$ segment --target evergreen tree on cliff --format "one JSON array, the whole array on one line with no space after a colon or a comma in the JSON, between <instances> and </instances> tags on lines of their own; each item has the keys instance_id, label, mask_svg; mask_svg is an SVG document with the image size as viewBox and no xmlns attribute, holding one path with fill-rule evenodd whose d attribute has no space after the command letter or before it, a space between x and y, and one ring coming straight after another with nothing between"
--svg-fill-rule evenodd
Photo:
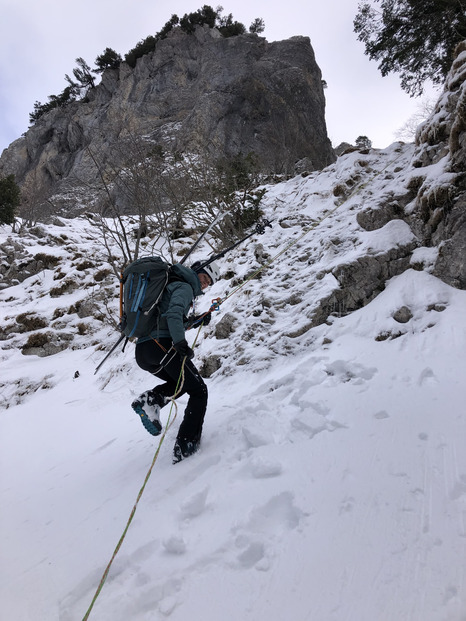
<instances>
[{"instance_id":1,"label":"evergreen tree on cliff","mask_svg":"<svg viewBox=\"0 0 466 621\"><path fill-rule=\"evenodd\" d=\"M8 175L8 176L0 180L0 224L11 224L14 219L15 212L20 203L20 190L18 185L16 184L14 175Z\"/></svg>"},{"instance_id":2,"label":"evergreen tree on cliff","mask_svg":"<svg viewBox=\"0 0 466 621\"><path fill-rule=\"evenodd\" d=\"M365 53L372 60L380 61L379 68L384 77L391 72L399 72L401 79L401 87L412 96L422 95L425 81L430 79L434 84L442 84L452 64L455 46L466 37L466 14L464 0L373 0L373 3L365 2L360 3L353 24L359 40L365 44Z\"/></svg>"}]
</instances>

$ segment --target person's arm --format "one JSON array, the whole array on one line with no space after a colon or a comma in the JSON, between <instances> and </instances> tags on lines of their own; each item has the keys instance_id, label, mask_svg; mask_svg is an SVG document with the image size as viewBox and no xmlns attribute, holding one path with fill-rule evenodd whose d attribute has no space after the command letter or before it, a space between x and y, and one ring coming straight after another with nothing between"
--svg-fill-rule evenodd
<instances>
[{"instance_id":1,"label":"person's arm","mask_svg":"<svg viewBox=\"0 0 466 621\"><path fill-rule=\"evenodd\" d=\"M188 312L193 299L193 291L191 287L188 283L176 282L170 297L168 308L164 315L167 321L168 327L173 343L178 343L185 340L185 329L183 319Z\"/></svg>"}]
</instances>

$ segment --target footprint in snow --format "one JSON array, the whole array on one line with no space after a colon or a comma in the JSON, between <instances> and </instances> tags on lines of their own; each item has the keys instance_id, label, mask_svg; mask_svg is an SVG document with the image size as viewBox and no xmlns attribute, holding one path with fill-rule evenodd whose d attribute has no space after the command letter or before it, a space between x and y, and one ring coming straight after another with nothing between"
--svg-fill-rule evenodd
<instances>
[{"instance_id":1,"label":"footprint in snow","mask_svg":"<svg viewBox=\"0 0 466 621\"><path fill-rule=\"evenodd\" d=\"M306 399L301 397L302 392L298 391L297 393L293 395L290 401L291 404L298 407L301 411L305 413L306 418L308 418L311 412L317 415L324 417L328 416L330 414L330 410L328 406L322 401L316 402L312 402Z\"/></svg>"},{"instance_id":2,"label":"footprint in snow","mask_svg":"<svg viewBox=\"0 0 466 621\"><path fill-rule=\"evenodd\" d=\"M268 502L252 509L246 522L236 526L231 531L234 538L234 547L242 551L235 556L234 566L247 569L254 567L258 571L266 571L270 568L274 548L277 544L279 539L289 531L297 528L305 514L294 503L293 493L289 492L283 492L270 498Z\"/></svg>"},{"instance_id":3,"label":"footprint in snow","mask_svg":"<svg viewBox=\"0 0 466 621\"><path fill-rule=\"evenodd\" d=\"M163 599L159 604L159 609L161 613L165 616L170 616L173 611L177 605L178 603L176 598L172 596L168 596Z\"/></svg>"},{"instance_id":4,"label":"footprint in snow","mask_svg":"<svg viewBox=\"0 0 466 621\"><path fill-rule=\"evenodd\" d=\"M251 471L254 478L266 478L278 476L282 473L283 468L281 463L279 461L262 458L253 458L251 461Z\"/></svg>"},{"instance_id":5,"label":"footprint in snow","mask_svg":"<svg viewBox=\"0 0 466 621\"><path fill-rule=\"evenodd\" d=\"M338 429L348 428L343 424L338 422L338 421L327 418L325 419L314 412L307 412L303 411L300 417L296 417L291 420L291 431L294 436L312 439L317 435L325 431L332 432Z\"/></svg>"},{"instance_id":6,"label":"footprint in snow","mask_svg":"<svg viewBox=\"0 0 466 621\"><path fill-rule=\"evenodd\" d=\"M273 437L271 433L265 431L242 427L242 433L244 438L249 448L256 448L262 446L268 445L274 443Z\"/></svg>"},{"instance_id":7,"label":"footprint in snow","mask_svg":"<svg viewBox=\"0 0 466 621\"><path fill-rule=\"evenodd\" d=\"M169 537L162 542L163 546L165 550L168 554L177 555L183 555L186 551L186 544L182 537L176 535L172 535L174 536Z\"/></svg>"},{"instance_id":8,"label":"footprint in snow","mask_svg":"<svg viewBox=\"0 0 466 621\"><path fill-rule=\"evenodd\" d=\"M237 556L237 560L242 568L248 569L254 567L261 571L266 571L270 568L270 563L267 557L264 543L260 541L250 541L246 536L239 536L235 542L236 546L242 549L242 552Z\"/></svg>"},{"instance_id":9,"label":"footprint in snow","mask_svg":"<svg viewBox=\"0 0 466 621\"><path fill-rule=\"evenodd\" d=\"M315 416L309 415L305 422L302 418L295 418L291 420L291 429L294 435L301 435L310 439L311 439L320 433L325 431L328 429L326 420L318 419Z\"/></svg>"},{"instance_id":10,"label":"footprint in snow","mask_svg":"<svg viewBox=\"0 0 466 621\"><path fill-rule=\"evenodd\" d=\"M326 365L324 370L329 377L334 377L339 382L344 382L342 383L351 382L357 384L361 384L366 381L371 379L377 372L377 368L373 367L366 367L358 363L354 363L350 364L343 360L338 360Z\"/></svg>"},{"instance_id":11,"label":"footprint in snow","mask_svg":"<svg viewBox=\"0 0 466 621\"><path fill-rule=\"evenodd\" d=\"M213 454L205 456L203 453L204 448L201 443L201 448L195 455L188 459L182 461L174 467L177 471L181 473L180 481L182 481L184 485L188 486L199 477L206 473L208 473L212 467L218 464L221 460L221 456ZM206 444L206 453L209 448Z\"/></svg>"},{"instance_id":12,"label":"footprint in snow","mask_svg":"<svg viewBox=\"0 0 466 621\"><path fill-rule=\"evenodd\" d=\"M339 514L341 515L345 513L348 513L352 511L354 506L355 500L352 496L348 496L344 498L343 498L340 504Z\"/></svg>"},{"instance_id":13,"label":"footprint in snow","mask_svg":"<svg viewBox=\"0 0 466 621\"><path fill-rule=\"evenodd\" d=\"M452 489L450 493L450 498L453 500L458 500L466 496L466 474L461 474Z\"/></svg>"},{"instance_id":14,"label":"footprint in snow","mask_svg":"<svg viewBox=\"0 0 466 621\"><path fill-rule=\"evenodd\" d=\"M438 380L434 373L430 367L426 367L419 376L418 381L418 385L421 386L429 385L434 386L438 384Z\"/></svg>"},{"instance_id":15,"label":"footprint in snow","mask_svg":"<svg viewBox=\"0 0 466 621\"><path fill-rule=\"evenodd\" d=\"M205 511L206 503L209 489L206 487L198 492L192 495L182 503L180 510L180 514L182 519L190 519L198 516Z\"/></svg>"}]
</instances>

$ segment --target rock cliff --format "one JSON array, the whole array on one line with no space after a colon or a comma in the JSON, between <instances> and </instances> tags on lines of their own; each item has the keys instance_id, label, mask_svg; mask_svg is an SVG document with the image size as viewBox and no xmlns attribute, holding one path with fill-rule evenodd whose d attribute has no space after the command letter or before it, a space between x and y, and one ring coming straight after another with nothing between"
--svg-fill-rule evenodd
<instances>
[{"instance_id":1,"label":"rock cliff","mask_svg":"<svg viewBox=\"0 0 466 621\"><path fill-rule=\"evenodd\" d=\"M320 70L316 63L309 38L301 37L270 43L253 33L224 39L216 29L199 26L193 36L174 28L167 38L159 42L155 51L140 58L133 69L123 62L118 69L106 70L99 85L89 91L86 99L49 112L39 119L24 136L14 142L4 151L0 160L0 176L13 173L19 185L33 183L36 193L41 192L46 196L66 195L71 210L77 203L85 204L88 197L84 188L92 186L99 174L91 154L98 154L99 165L106 166L108 157L114 157L113 146L130 134L182 151L208 150L214 157L255 152L266 172L293 172L296 161L305 159L308 171L320 169L336 159L326 132L325 105Z\"/></svg>"},{"instance_id":2,"label":"rock cliff","mask_svg":"<svg viewBox=\"0 0 466 621\"><path fill-rule=\"evenodd\" d=\"M427 245L436 246L440 249L433 273L453 286L466 290L466 39L457 47L456 56L446 81L444 89L431 116L418 130L416 138L416 151L413 163L419 170L417 185L418 189L413 211L413 227ZM444 162L444 173L439 175L438 171Z\"/></svg>"}]
</instances>

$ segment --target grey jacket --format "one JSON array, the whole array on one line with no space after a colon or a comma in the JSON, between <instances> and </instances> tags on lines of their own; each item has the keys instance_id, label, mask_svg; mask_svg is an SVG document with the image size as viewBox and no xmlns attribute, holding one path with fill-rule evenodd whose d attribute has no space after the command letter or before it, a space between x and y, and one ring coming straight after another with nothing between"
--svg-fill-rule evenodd
<instances>
[{"instance_id":1,"label":"grey jacket","mask_svg":"<svg viewBox=\"0 0 466 621\"><path fill-rule=\"evenodd\" d=\"M143 337L137 340L138 343L152 339L171 338L174 344L185 339L185 329L184 324L194 298L202 294L202 288L197 273L191 269L179 264L175 264L172 269L172 273L175 277L181 279L170 282L165 289L159 305L160 311L159 317L157 323L149 337Z\"/></svg>"}]
</instances>

